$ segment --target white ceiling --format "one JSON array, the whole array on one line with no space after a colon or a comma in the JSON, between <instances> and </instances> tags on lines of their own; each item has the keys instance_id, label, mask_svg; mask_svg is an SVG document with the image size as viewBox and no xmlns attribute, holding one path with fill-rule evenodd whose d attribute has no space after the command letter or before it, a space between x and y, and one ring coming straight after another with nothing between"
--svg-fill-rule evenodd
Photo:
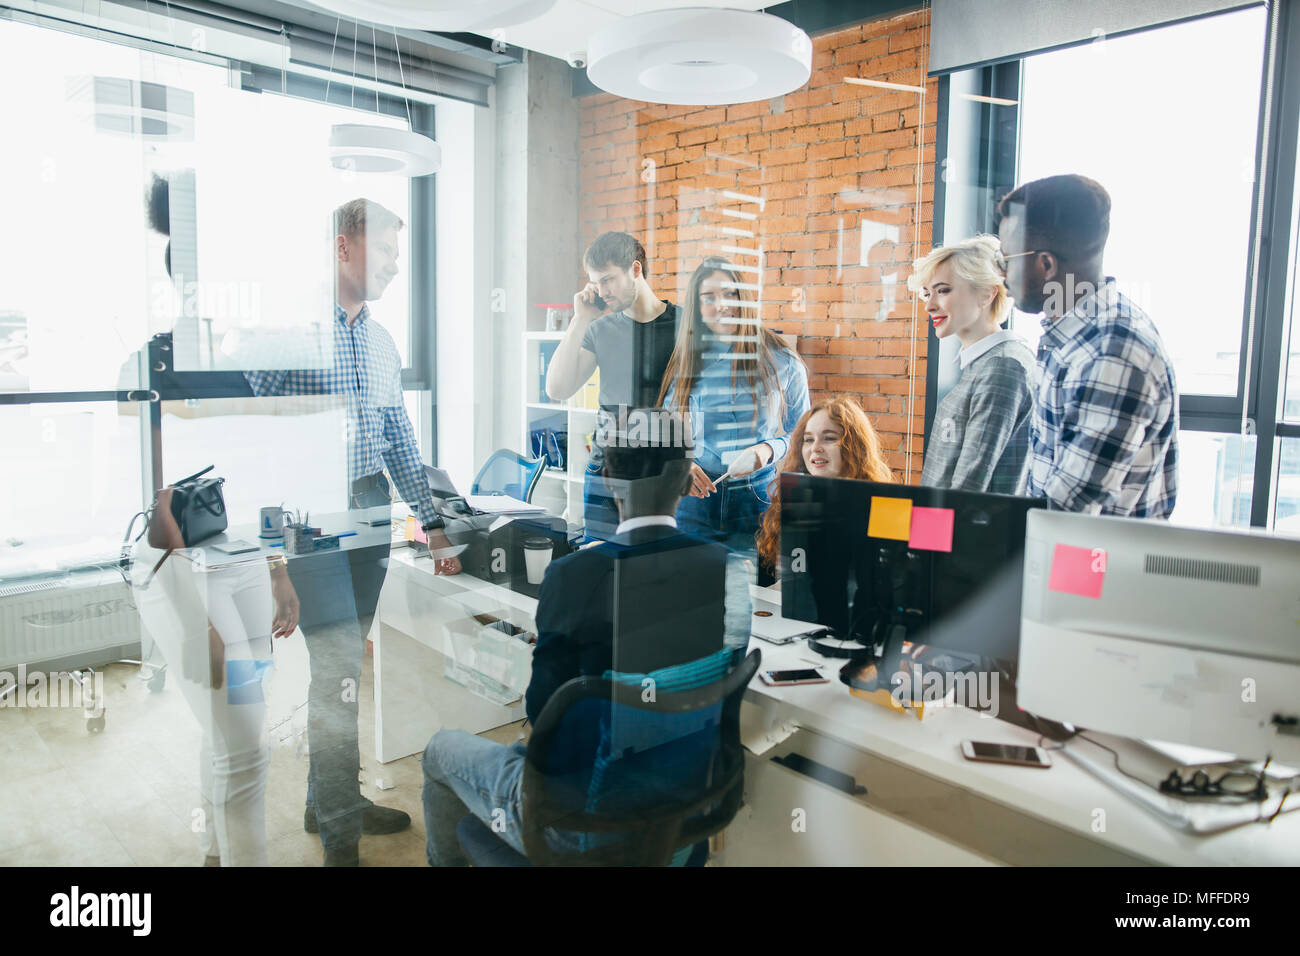
<instances>
[{"instance_id":1,"label":"white ceiling","mask_svg":"<svg viewBox=\"0 0 1300 956\"><path fill-rule=\"evenodd\" d=\"M774 0L727 0L723 2L702 2L698 0L558 0L549 12L533 21L502 29L500 39L509 44L564 59L576 52L585 52L588 39L601 28L620 17L671 8L704 7L756 10L774 5Z\"/></svg>"}]
</instances>

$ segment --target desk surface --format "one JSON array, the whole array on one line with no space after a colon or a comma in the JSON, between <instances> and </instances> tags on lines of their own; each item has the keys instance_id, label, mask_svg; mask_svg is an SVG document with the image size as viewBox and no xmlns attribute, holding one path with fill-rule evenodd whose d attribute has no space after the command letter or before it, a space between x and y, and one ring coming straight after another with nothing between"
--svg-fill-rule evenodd
<instances>
[{"instance_id":1,"label":"desk surface","mask_svg":"<svg viewBox=\"0 0 1300 956\"><path fill-rule=\"evenodd\" d=\"M746 698L767 710L769 724L787 722L874 754L1086 838L1110 844L1123 852L1155 862L1177 865L1300 865L1300 811L1282 815L1271 825L1252 824L1208 836L1178 831L1059 753L1053 753L1053 766L1047 770L969 761L961 755L960 746L965 739L1031 745L1039 739L1033 732L961 707L950 707L921 721L851 695L836 677L844 661L824 658L802 641L780 647L753 639L750 646L762 649L764 669L808 667L809 662L821 662L831 683L790 687L770 687L755 678ZM1105 832L1095 830L1098 809L1105 810ZM764 596L755 589L756 609Z\"/></svg>"},{"instance_id":2,"label":"desk surface","mask_svg":"<svg viewBox=\"0 0 1300 956\"><path fill-rule=\"evenodd\" d=\"M334 549L306 554L290 554L285 551L282 538L267 539L259 537L257 524L230 527L226 532L205 540L191 549L194 555L202 554L203 565L210 568L246 561L254 556L283 555L290 560L320 554L327 554ZM382 508L363 509L313 516L313 524L325 534L340 534L353 533L340 539L338 550L343 551L384 545L392 541L392 525L374 527L361 523L362 519L383 517L388 509ZM217 551L213 545L239 540L258 546L258 551L232 555Z\"/></svg>"},{"instance_id":3,"label":"desk surface","mask_svg":"<svg viewBox=\"0 0 1300 956\"><path fill-rule=\"evenodd\" d=\"M1053 766L1047 770L974 762L961 756L961 742L968 739L1034 745L1038 738L1033 732L961 707L952 707L920 721L853 696L836 678L842 661L823 658L802 641L779 647L753 638L749 647L762 650L764 669L807 667L809 662L823 663L830 684L770 688L756 677L745 693L747 708L767 727L801 728L920 773L951 788L966 791L1081 838L1105 844L1137 860L1172 865L1300 865L1300 812L1285 814L1269 825L1253 824L1206 836L1178 831L1059 753L1053 754ZM534 618L537 600L468 575L434 576L432 563L408 551L394 554L393 561L417 574L423 586L482 610L509 610L520 619ZM754 609L779 610L779 593L751 587ZM1098 810L1105 810L1105 829L1098 832Z\"/></svg>"}]
</instances>

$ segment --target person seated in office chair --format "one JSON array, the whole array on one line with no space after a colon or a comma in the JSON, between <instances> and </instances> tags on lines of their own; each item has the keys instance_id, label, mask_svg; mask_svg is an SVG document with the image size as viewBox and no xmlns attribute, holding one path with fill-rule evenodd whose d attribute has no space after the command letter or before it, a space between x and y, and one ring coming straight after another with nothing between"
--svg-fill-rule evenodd
<instances>
[{"instance_id":1,"label":"person seated in office chair","mask_svg":"<svg viewBox=\"0 0 1300 956\"><path fill-rule=\"evenodd\" d=\"M642 444L628 438L638 421L672 418L663 409L636 409L627 415L628 431L614 436L601 435L604 454L603 473L620 517L615 538L556 560L549 565L542 583L536 615L538 638L525 704L529 725L535 724L552 695L570 679L587 675L600 676L624 661L636 660L643 671L680 663L728 646L742 654L749 640L750 603L743 563L719 543L701 541L677 531L675 513L690 484L689 433L684 443ZM474 814L519 853L524 853L520 787L527 747L521 742L507 746L458 730L441 730L431 738L423 757L427 857L431 866L466 864L456 833L457 824L468 813ZM687 616L709 622L703 643L713 642L691 658L673 659L672 636L637 624L664 620L667 605L694 604ZM642 587L618 592L622 604L616 609L617 563L630 557L639 563L635 575ZM574 761L594 756L599 728L592 726L590 739L568 741L566 752ZM638 641L664 639L662 655L645 646L623 647L616 630ZM649 600L644 585L647 581L664 583ZM578 849L576 844L556 848Z\"/></svg>"}]
</instances>

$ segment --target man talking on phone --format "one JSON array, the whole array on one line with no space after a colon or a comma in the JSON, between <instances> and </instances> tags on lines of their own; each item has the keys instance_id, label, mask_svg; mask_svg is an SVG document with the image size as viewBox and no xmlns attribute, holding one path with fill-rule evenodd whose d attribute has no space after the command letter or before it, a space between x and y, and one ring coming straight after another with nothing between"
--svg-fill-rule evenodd
<instances>
[{"instance_id":1,"label":"man talking on phone","mask_svg":"<svg viewBox=\"0 0 1300 956\"><path fill-rule=\"evenodd\" d=\"M602 409L622 420L626 409L655 406L674 345L680 308L655 294L648 283L646 252L640 241L625 232L607 232L599 236L585 251L582 264L590 281L574 297L574 317L547 370L546 392L553 401L564 402L586 383L596 369L600 369L599 403ZM618 515L602 481L603 453L593 446L584 484L584 519L587 538L610 539L618 524Z\"/></svg>"}]
</instances>

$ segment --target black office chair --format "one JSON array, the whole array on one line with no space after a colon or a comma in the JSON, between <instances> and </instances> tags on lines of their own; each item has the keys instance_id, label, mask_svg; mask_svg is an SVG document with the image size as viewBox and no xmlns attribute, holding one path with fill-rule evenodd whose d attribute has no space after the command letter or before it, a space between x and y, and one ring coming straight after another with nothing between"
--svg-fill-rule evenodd
<instances>
[{"instance_id":1,"label":"black office chair","mask_svg":"<svg viewBox=\"0 0 1300 956\"><path fill-rule=\"evenodd\" d=\"M490 455L474 479L470 493L476 495L505 494L530 503L536 484L546 467L545 457L529 458L508 449L498 449Z\"/></svg>"},{"instance_id":2,"label":"black office chair","mask_svg":"<svg viewBox=\"0 0 1300 956\"><path fill-rule=\"evenodd\" d=\"M761 661L761 651L755 650L723 677L692 687L693 678L711 666L705 660L657 672L654 699L646 702L642 675L616 675L614 679L589 676L570 680L554 693L538 719L526 752L522 789L523 841L528 858L514 851L473 815L458 824L458 842L475 866L582 865L703 865L708 856L707 839L728 826L742 803L744 759L739 730L740 702ZM547 830L562 831L578 849L558 850L546 838ZM718 655L724 666L731 650ZM574 753L587 754L575 764Z\"/></svg>"}]
</instances>

